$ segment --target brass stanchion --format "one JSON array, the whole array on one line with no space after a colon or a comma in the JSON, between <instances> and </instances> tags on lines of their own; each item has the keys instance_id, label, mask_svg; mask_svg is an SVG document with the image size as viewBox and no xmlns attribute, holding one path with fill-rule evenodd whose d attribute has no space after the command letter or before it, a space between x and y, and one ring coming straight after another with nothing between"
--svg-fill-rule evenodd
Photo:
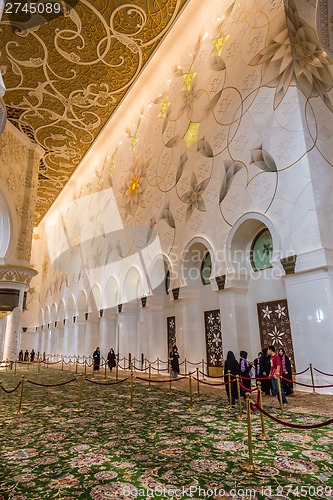
<instances>
[{"instance_id":1,"label":"brass stanchion","mask_svg":"<svg viewBox=\"0 0 333 500\"><path fill-rule=\"evenodd\" d=\"M157 373L159 374L160 373L160 369L159 362L160 361L158 357L157 359Z\"/></svg>"},{"instance_id":2,"label":"brass stanchion","mask_svg":"<svg viewBox=\"0 0 333 500\"><path fill-rule=\"evenodd\" d=\"M199 372L199 368L196 368L197 382L197 400L200 400L200 389Z\"/></svg>"},{"instance_id":3,"label":"brass stanchion","mask_svg":"<svg viewBox=\"0 0 333 500\"><path fill-rule=\"evenodd\" d=\"M23 414L26 412L21 409L22 405L23 393L24 377L22 374L21 381L20 394L19 399L19 403L18 407L17 414Z\"/></svg>"},{"instance_id":4,"label":"brass stanchion","mask_svg":"<svg viewBox=\"0 0 333 500\"><path fill-rule=\"evenodd\" d=\"M314 381L314 377L313 372L312 363L309 364L309 365L311 377L312 385L312 394L315 394L316 393Z\"/></svg>"},{"instance_id":5,"label":"brass stanchion","mask_svg":"<svg viewBox=\"0 0 333 500\"><path fill-rule=\"evenodd\" d=\"M92 366L92 379L93 377L94 379L95 373L94 366L95 368L94 364L94 360L93 359Z\"/></svg>"},{"instance_id":6,"label":"brass stanchion","mask_svg":"<svg viewBox=\"0 0 333 500\"><path fill-rule=\"evenodd\" d=\"M233 408L232 407L232 395L231 378L231 372L232 371L228 370L228 388L229 404L229 409Z\"/></svg>"},{"instance_id":7,"label":"brass stanchion","mask_svg":"<svg viewBox=\"0 0 333 500\"><path fill-rule=\"evenodd\" d=\"M172 373L170 370L169 375L169 388L171 392L172 389Z\"/></svg>"},{"instance_id":8,"label":"brass stanchion","mask_svg":"<svg viewBox=\"0 0 333 500\"><path fill-rule=\"evenodd\" d=\"M104 359L104 380L107 380L107 363Z\"/></svg>"},{"instance_id":9,"label":"brass stanchion","mask_svg":"<svg viewBox=\"0 0 333 500\"><path fill-rule=\"evenodd\" d=\"M75 372L77 375L78 371L78 359L76 359L76 367Z\"/></svg>"},{"instance_id":10,"label":"brass stanchion","mask_svg":"<svg viewBox=\"0 0 333 500\"><path fill-rule=\"evenodd\" d=\"M201 369L202 373L202 377L204 381L205 378L204 371L205 366L204 368L204 359L202 359L202 371Z\"/></svg>"},{"instance_id":11,"label":"brass stanchion","mask_svg":"<svg viewBox=\"0 0 333 500\"><path fill-rule=\"evenodd\" d=\"M78 412L82 412L86 410L85 409L81 407L82 394L83 380L82 374L81 373L77 379L78 381L78 407L72 411Z\"/></svg>"},{"instance_id":12,"label":"brass stanchion","mask_svg":"<svg viewBox=\"0 0 333 500\"><path fill-rule=\"evenodd\" d=\"M133 361L133 369L135 372L135 363L136 359L134 356Z\"/></svg>"},{"instance_id":13,"label":"brass stanchion","mask_svg":"<svg viewBox=\"0 0 333 500\"><path fill-rule=\"evenodd\" d=\"M133 372L131 372L130 379L130 407L126 410L129 411L134 411L133 404Z\"/></svg>"},{"instance_id":14,"label":"brass stanchion","mask_svg":"<svg viewBox=\"0 0 333 500\"><path fill-rule=\"evenodd\" d=\"M272 439L266 434L265 429L264 416L262 412L260 412L261 426L261 434L258 436L258 440L264 441L268 441ZM258 389L259 393L259 404L260 408L263 408L262 399L262 393L260 380L257 384Z\"/></svg>"},{"instance_id":15,"label":"brass stanchion","mask_svg":"<svg viewBox=\"0 0 333 500\"><path fill-rule=\"evenodd\" d=\"M117 358L116 363L116 381L118 381L118 377L119 363Z\"/></svg>"},{"instance_id":16,"label":"brass stanchion","mask_svg":"<svg viewBox=\"0 0 333 500\"><path fill-rule=\"evenodd\" d=\"M190 408L189 406L188 411L192 411L191 412L195 411L193 407L193 403L192 386L192 377L193 376L189 375L189 387L190 403Z\"/></svg>"},{"instance_id":17,"label":"brass stanchion","mask_svg":"<svg viewBox=\"0 0 333 500\"><path fill-rule=\"evenodd\" d=\"M260 471L260 467L253 464L253 458L252 437L251 416L250 397L250 393L246 391L246 400L247 420L248 440L248 444L249 458L248 462L240 466L245 472L256 472Z\"/></svg>"},{"instance_id":18,"label":"brass stanchion","mask_svg":"<svg viewBox=\"0 0 333 500\"><path fill-rule=\"evenodd\" d=\"M61 371L63 371L64 365L64 361L62 357L62 364Z\"/></svg>"},{"instance_id":19,"label":"brass stanchion","mask_svg":"<svg viewBox=\"0 0 333 500\"><path fill-rule=\"evenodd\" d=\"M15 361L14 366L14 374L16 374L17 368L17 361Z\"/></svg>"},{"instance_id":20,"label":"brass stanchion","mask_svg":"<svg viewBox=\"0 0 333 500\"><path fill-rule=\"evenodd\" d=\"M39 358L38 363L37 373L39 376L40 372L40 369L41 361Z\"/></svg>"},{"instance_id":21,"label":"brass stanchion","mask_svg":"<svg viewBox=\"0 0 333 500\"><path fill-rule=\"evenodd\" d=\"M84 373L86 376L87 367L87 363L85 359L84 361Z\"/></svg>"},{"instance_id":22,"label":"brass stanchion","mask_svg":"<svg viewBox=\"0 0 333 500\"><path fill-rule=\"evenodd\" d=\"M187 373L187 360L185 357L184 362L184 372L186 376Z\"/></svg>"},{"instance_id":23,"label":"brass stanchion","mask_svg":"<svg viewBox=\"0 0 333 500\"><path fill-rule=\"evenodd\" d=\"M284 413L284 407L282 399L282 395L281 384L280 375L277 374L276 377L277 377L278 393L279 400L280 404L281 414L282 418L287 418Z\"/></svg>"},{"instance_id":24,"label":"brass stanchion","mask_svg":"<svg viewBox=\"0 0 333 500\"><path fill-rule=\"evenodd\" d=\"M242 410L241 392L240 389L240 379L239 375L236 375L237 385L238 402L239 408L239 416L235 417L240 421L243 421Z\"/></svg>"},{"instance_id":25,"label":"brass stanchion","mask_svg":"<svg viewBox=\"0 0 333 500\"><path fill-rule=\"evenodd\" d=\"M149 363L148 373L149 375L149 385L148 390L151 390L151 364Z\"/></svg>"}]
</instances>

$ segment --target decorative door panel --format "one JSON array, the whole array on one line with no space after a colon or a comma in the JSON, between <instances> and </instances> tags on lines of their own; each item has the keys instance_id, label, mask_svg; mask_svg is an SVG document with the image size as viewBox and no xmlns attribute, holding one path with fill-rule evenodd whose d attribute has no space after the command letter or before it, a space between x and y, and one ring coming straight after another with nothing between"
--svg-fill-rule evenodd
<instances>
[{"instance_id":1,"label":"decorative door panel","mask_svg":"<svg viewBox=\"0 0 333 500\"><path fill-rule=\"evenodd\" d=\"M175 316L170 316L172 317L167 317L167 331L168 351L168 356L171 351L173 346L176 344L176 333L175 320Z\"/></svg>"},{"instance_id":2,"label":"decorative door panel","mask_svg":"<svg viewBox=\"0 0 333 500\"><path fill-rule=\"evenodd\" d=\"M205 324L206 344L207 358L208 375L214 377L222 376L223 372L223 361L222 340L221 327L220 310L213 310L204 312Z\"/></svg>"},{"instance_id":3,"label":"decorative door panel","mask_svg":"<svg viewBox=\"0 0 333 500\"><path fill-rule=\"evenodd\" d=\"M277 301L267 302L257 304L258 315L260 332L261 344L262 347L267 347L270 345L274 345L277 353L279 348L283 347L291 362L293 371L295 370L295 366L293 346L291 332L287 300L281 300Z\"/></svg>"}]
</instances>

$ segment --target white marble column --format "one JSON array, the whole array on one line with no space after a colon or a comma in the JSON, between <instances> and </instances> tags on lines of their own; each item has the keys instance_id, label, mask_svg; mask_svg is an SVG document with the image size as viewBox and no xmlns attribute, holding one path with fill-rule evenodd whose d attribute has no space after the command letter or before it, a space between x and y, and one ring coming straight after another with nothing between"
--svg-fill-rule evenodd
<instances>
[{"instance_id":1,"label":"white marble column","mask_svg":"<svg viewBox=\"0 0 333 500\"><path fill-rule=\"evenodd\" d=\"M4 317L0 319L0 361L4 360L4 346L6 334L7 321L7 317Z\"/></svg>"},{"instance_id":2,"label":"white marble column","mask_svg":"<svg viewBox=\"0 0 333 500\"><path fill-rule=\"evenodd\" d=\"M100 346L102 355L106 358L110 348L113 348L116 353L116 341L117 319L117 314L115 308L114 308L104 310L104 313L102 317L100 317L99 328Z\"/></svg>"},{"instance_id":3,"label":"white marble column","mask_svg":"<svg viewBox=\"0 0 333 500\"><path fill-rule=\"evenodd\" d=\"M20 289L19 295L19 299L18 306L14 308L7 318L6 332L6 336L4 346L4 354L3 352L4 359L15 360L17 359L19 350L19 340L21 328L22 318L24 291L26 287L25 285L18 286L18 283L15 287Z\"/></svg>"},{"instance_id":4,"label":"white marble column","mask_svg":"<svg viewBox=\"0 0 333 500\"><path fill-rule=\"evenodd\" d=\"M74 335L77 340L77 350L76 354L80 356L85 356L87 355L85 351L85 343L86 325L86 321L84 318L78 317L77 316L76 321L74 328Z\"/></svg>"},{"instance_id":5,"label":"white marble column","mask_svg":"<svg viewBox=\"0 0 333 500\"><path fill-rule=\"evenodd\" d=\"M134 300L123 305L122 313L118 313L119 335L119 353L120 357L126 356L127 359L130 352L132 356L132 358L138 358L138 313L139 309L137 300Z\"/></svg>"},{"instance_id":6,"label":"white marble column","mask_svg":"<svg viewBox=\"0 0 333 500\"><path fill-rule=\"evenodd\" d=\"M90 314L86 322L85 345L85 356L92 356L97 347L100 347L99 328L99 323L100 317L96 314Z\"/></svg>"}]
</instances>

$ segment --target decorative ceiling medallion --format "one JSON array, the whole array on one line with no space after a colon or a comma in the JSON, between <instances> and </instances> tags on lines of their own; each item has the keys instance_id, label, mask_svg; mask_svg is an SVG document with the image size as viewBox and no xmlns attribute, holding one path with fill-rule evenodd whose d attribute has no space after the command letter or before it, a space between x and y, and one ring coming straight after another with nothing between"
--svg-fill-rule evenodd
<instances>
[{"instance_id":1,"label":"decorative ceiling medallion","mask_svg":"<svg viewBox=\"0 0 333 500\"><path fill-rule=\"evenodd\" d=\"M8 118L17 128L46 151L40 165L35 224L38 224L73 172L107 121L113 113L139 75L143 68L173 24L188 0L149 0L130 2L102 0L96 1L81 0L75 8L66 10L66 14L26 30L26 23L16 23L5 14L1 22L1 38L6 41L0 59L0 64L7 89L5 99Z\"/></svg>"}]
</instances>

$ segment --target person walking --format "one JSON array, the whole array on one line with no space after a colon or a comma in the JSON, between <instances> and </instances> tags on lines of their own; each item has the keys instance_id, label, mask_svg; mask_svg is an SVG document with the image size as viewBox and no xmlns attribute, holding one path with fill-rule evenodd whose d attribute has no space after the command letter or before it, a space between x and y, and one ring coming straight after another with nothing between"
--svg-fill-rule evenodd
<instances>
[{"instance_id":1,"label":"person walking","mask_svg":"<svg viewBox=\"0 0 333 500\"><path fill-rule=\"evenodd\" d=\"M271 394L271 382L269 378L268 379L270 372L270 356L267 354L268 348L266 347L262 349L262 355L260 358L259 364L260 366L260 370L259 374L260 378L264 378L261 381L261 387L263 392L266 396L270 396Z\"/></svg>"},{"instance_id":2,"label":"person walking","mask_svg":"<svg viewBox=\"0 0 333 500\"><path fill-rule=\"evenodd\" d=\"M111 348L107 356L107 360L110 371L112 371L112 368L116 366L116 357L113 348Z\"/></svg>"},{"instance_id":3,"label":"person walking","mask_svg":"<svg viewBox=\"0 0 333 500\"><path fill-rule=\"evenodd\" d=\"M34 361L35 356L35 352L33 348L30 353L30 362L33 363Z\"/></svg>"},{"instance_id":4,"label":"person walking","mask_svg":"<svg viewBox=\"0 0 333 500\"><path fill-rule=\"evenodd\" d=\"M242 394L245 399L245 393L246 391L250 392L251 390L252 365L252 364L248 362L247 357L248 353L245 351L240 351L240 359L239 363L240 367L241 382L243 386L246 389L242 389Z\"/></svg>"},{"instance_id":5,"label":"person walking","mask_svg":"<svg viewBox=\"0 0 333 500\"><path fill-rule=\"evenodd\" d=\"M286 354L284 348L279 348L278 354L281 360L281 373L282 377L289 380L282 380L282 383L286 396L293 394L292 370L291 365L290 359Z\"/></svg>"},{"instance_id":6,"label":"person walking","mask_svg":"<svg viewBox=\"0 0 333 500\"><path fill-rule=\"evenodd\" d=\"M20 350L18 358L18 361L22 362L23 360L23 355L24 357L23 352L23 350Z\"/></svg>"},{"instance_id":7,"label":"person walking","mask_svg":"<svg viewBox=\"0 0 333 500\"><path fill-rule=\"evenodd\" d=\"M225 385L225 387L230 406L233 407L235 406L235 400L238 399L237 381L236 376L240 374L240 366L238 362L235 357L234 353L232 351L228 351L226 360L224 366L224 382L227 383L229 382L229 376L228 372L230 369L230 378L231 384ZM230 399L230 394L231 396L231 402Z\"/></svg>"},{"instance_id":8,"label":"person walking","mask_svg":"<svg viewBox=\"0 0 333 500\"><path fill-rule=\"evenodd\" d=\"M24 362L28 362L29 360L29 352L26 348L26 350L24 354Z\"/></svg>"},{"instance_id":9,"label":"person walking","mask_svg":"<svg viewBox=\"0 0 333 500\"><path fill-rule=\"evenodd\" d=\"M99 371L100 367L100 360L101 358L100 353L100 349L101 348L97 347L93 354L94 371Z\"/></svg>"},{"instance_id":10,"label":"person walking","mask_svg":"<svg viewBox=\"0 0 333 500\"><path fill-rule=\"evenodd\" d=\"M178 349L176 345L174 345L169 355L169 359L171 368L171 377L174 379L176 379L180 371L179 366L179 357Z\"/></svg>"},{"instance_id":11,"label":"person walking","mask_svg":"<svg viewBox=\"0 0 333 500\"><path fill-rule=\"evenodd\" d=\"M271 380L272 388L272 392L273 396L277 396L277 397L280 402L278 387L278 383L277 379L281 374L281 361L279 355L275 351L275 345L270 345L267 352L270 356L271 366L269 377ZM282 402L285 405L289 404L286 398L282 383L280 383L281 390Z\"/></svg>"}]
</instances>

